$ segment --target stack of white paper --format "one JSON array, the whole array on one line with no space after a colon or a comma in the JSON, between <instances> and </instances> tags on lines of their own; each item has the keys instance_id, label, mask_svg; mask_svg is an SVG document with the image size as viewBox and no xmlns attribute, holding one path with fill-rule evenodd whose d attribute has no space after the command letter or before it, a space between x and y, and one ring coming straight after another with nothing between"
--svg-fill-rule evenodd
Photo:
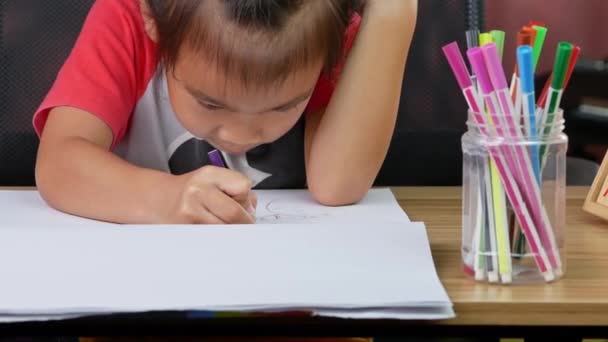
<instances>
[{"instance_id":1,"label":"stack of white paper","mask_svg":"<svg viewBox=\"0 0 608 342\"><path fill-rule=\"evenodd\" d=\"M453 317L452 305L436 274L424 225L420 223L411 223L388 190L374 190L358 205L339 208L328 208L316 205L304 191L259 191L258 225L216 226L158 226L116 225L87 220L59 213L47 207L36 192L0 192L0 275L0 321L58 319L100 314L160 311L278 311L307 310L319 315L354 318L436 319Z\"/></svg>"}]
</instances>

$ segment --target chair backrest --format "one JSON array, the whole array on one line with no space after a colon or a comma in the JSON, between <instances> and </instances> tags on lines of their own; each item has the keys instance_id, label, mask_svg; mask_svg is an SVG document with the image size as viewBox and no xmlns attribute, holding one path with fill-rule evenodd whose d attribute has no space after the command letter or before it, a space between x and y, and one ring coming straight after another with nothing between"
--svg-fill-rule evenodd
<instances>
[{"instance_id":1,"label":"chair backrest","mask_svg":"<svg viewBox=\"0 0 608 342\"><path fill-rule=\"evenodd\" d=\"M442 46L452 41L458 41L461 49L465 48L464 34L468 27L482 27L480 14L482 2L477 0L419 0L419 12L417 26L406 69L396 130L385 162L376 183L380 185L460 185L462 181L462 157L460 139L465 130L466 112L466 104L441 50Z\"/></svg>"},{"instance_id":2,"label":"chair backrest","mask_svg":"<svg viewBox=\"0 0 608 342\"><path fill-rule=\"evenodd\" d=\"M58 71L67 57L79 33L87 13L94 0L1 0L0 8L0 185L34 185L34 165L38 141L31 124L32 115L52 85Z\"/></svg>"},{"instance_id":3,"label":"chair backrest","mask_svg":"<svg viewBox=\"0 0 608 342\"><path fill-rule=\"evenodd\" d=\"M408 62L398 122L391 148L377 181L378 185L450 185L461 184L461 164L460 137L464 130L465 112L466 107L454 80L441 53L441 45L457 39L462 45L467 19L477 14L474 9L479 0L419 0L419 16L417 29ZM0 185L34 185L34 165L38 141L31 124L32 115L50 88L58 71L70 52L93 0L1 0L0 8Z\"/></svg>"}]
</instances>

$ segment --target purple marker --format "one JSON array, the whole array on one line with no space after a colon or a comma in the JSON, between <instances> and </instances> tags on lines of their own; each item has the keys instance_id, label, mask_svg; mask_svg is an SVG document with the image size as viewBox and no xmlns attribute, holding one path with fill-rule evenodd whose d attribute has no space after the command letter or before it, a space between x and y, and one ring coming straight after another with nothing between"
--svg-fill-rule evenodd
<instances>
[{"instance_id":1,"label":"purple marker","mask_svg":"<svg viewBox=\"0 0 608 342\"><path fill-rule=\"evenodd\" d=\"M225 163L221 153L219 150L215 149L209 152L208 151L208 156L212 165L223 168L228 168ZM256 210L250 203L249 205L246 209L249 214L255 218L255 214Z\"/></svg>"},{"instance_id":2,"label":"purple marker","mask_svg":"<svg viewBox=\"0 0 608 342\"><path fill-rule=\"evenodd\" d=\"M216 149L209 152L208 151L208 156L212 165L217 166L215 167L227 168L227 167L219 150Z\"/></svg>"}]
</instances>

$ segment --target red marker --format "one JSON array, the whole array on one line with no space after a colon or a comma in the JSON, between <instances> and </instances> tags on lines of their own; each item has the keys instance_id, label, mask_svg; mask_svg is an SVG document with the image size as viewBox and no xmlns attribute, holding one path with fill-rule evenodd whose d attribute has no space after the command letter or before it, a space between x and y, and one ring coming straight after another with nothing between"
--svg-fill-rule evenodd
<instances>
[{"instance_id":1,"label":"red marker","mask_svg":"<svg viewBox=\"0 0 608 342\"><path fill-rule=\"evenodd\" d=\"M545 28L547 27L544 23L537 21L530 21L528 24L529 27L536 26L545 27Z\"/></svg>"}]
</instances>

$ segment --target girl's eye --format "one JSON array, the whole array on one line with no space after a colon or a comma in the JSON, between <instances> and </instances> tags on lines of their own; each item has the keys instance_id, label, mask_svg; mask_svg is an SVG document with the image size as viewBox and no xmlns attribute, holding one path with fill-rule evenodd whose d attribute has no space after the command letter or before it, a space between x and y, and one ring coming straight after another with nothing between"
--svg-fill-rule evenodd
<instances>
[{"instance_id":1,"label":"girl's eye","mask_svg":"<svg viewBox=\"0 0 608 342\"><path fill-rule=\"evenodd\" d=\"M209 110L211 110L213 111L222 109L224 107L219 106L209 103L203 102L199 102L200 105Z\"/></svg>"}]
</instances>

